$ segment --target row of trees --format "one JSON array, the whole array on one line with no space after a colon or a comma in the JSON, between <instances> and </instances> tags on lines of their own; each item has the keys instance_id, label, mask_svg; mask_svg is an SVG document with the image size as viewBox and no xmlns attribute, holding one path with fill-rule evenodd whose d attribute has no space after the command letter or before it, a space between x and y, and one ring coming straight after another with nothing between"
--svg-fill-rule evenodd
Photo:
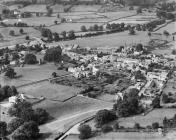
<instances>
[{"instance_id":1,"label":"row of trees","mask_svg":"<svg viewBox=\"0 0 176 140\"><path fill-rule=\"evenodd\" d=\"M87 29L85 25L81 26L81 30L82 32L93 31L103 31L103 25L100 25L100 26L96 24L93 26L91 26Z\"/></svg>"}]
</instances>

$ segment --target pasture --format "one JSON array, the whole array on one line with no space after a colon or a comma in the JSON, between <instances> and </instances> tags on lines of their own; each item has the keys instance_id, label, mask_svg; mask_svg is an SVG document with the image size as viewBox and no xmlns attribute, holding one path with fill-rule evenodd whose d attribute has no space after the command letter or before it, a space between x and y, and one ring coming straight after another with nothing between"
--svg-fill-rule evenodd
<instances>
[{"instance_id":1,"label":"pasture","mask_svg":"<svg viewBox=\"0 0 176 140\"><path fill-rule=\"evenodd\" d=\"M143 31L137 32L136 31L136 35L131 35L127 34L130 32L126 31L124 32L116 33L107 35L95 36L96 37L83 38L79 38L74 40L66 41L62 41L63 44L78 44L82 47L89 47L93 48L100 47L118 47L122 45L124 46L129 45L140 43L147 44L150 39L149 38L146 32L141 32Z\"/></svg>"},{"instance_id":2,"label":"pasture","mask_svg":"<svg viewBox=\"0 0 176 140\"><path fill-rule=\"evenodd\" d=\"M45 65L26 65L23 67L15 67L15 72L17 73L17 77L19 78L11 79L7 78L2 75L4 74L1 74L0 79L0 83L2 86L5 85L13 85L18 87L19 86L30 83L37 81L43 80L46 79L51 78L51 74L54 72L56 72L58 76L64 75L69 73L66 72L61 70L57 70L57 67L53 64L47 64Z\"/></svg>"},{"instance_id":3,"label":"pasture","mask_svg":"<svg viewBox=\"0 0 176 140\"><path fill-rule=\"evenodd\" d=\"M172 22L167 25L164 27L156 31L158 33L164 34L163 33L164 31L168 31L171 35L172 34L176 32L176 27L175 29L176 24L176 20L175 22Z\"/></svg>"},{"instance_id":4,"label":"pasture","mask_svg":"<svg viewBox=\"0 0 176 140\"><path fill-rule=\"evenodd\" d=\"M4 40L0 41L0 47L4 47L13 45L21 43L27 42L27 40L25 40L25 38L27 35L31 37L35 36L36 37L40 37L40 32L30 27L22 27L24 28L20 27L0 27L0 32L3 36ZM14 30L15 34L14 36L10 36L9 34L10 30ZM20 34L19 31L22 28L24 30L24 34Z\"/></svg>"}]
</instances>

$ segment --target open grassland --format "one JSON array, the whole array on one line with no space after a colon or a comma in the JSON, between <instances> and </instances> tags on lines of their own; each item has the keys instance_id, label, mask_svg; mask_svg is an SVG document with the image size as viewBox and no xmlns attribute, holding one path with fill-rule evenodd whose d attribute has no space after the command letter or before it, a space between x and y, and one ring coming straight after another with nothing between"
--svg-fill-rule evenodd
<instances>
[{"instance_id":1,"label":"open grassland","mask_svg":"<svg viewBox=\"0 0 176 140\"><path fill-rule=\"evenodd\" d=\"M51 78L51 74L54 72L56 72L58 76L64 75L69 73L66 72L64 71L57 70L57 67L54 66L54 64L47 64L45 65L40 65L42 66L36 65L32 66L28 65L30 66L25 65L25 67L15 67L15 71L19 77L20 78L10 79L9 79L5 77L2 74L0 77L0 83L2 86L5 85L11 85L18 86L26 84L33 82L42 80L46 79Z\"/></svg>"},{"instance_id":2,"label":"open grassland","mask_svg":"<svg viewBox=\"0 0 176 140\"><path fill-rule=\"evenodd\" d=\"M81 91L81 89L72 87L64 86L56 84L51 84L50 82L46 81L45 82L37 83L37 84L24 87L18 89L19 92L24 92L26 94L31 95L35 97L39 97L40 98L42 96L48 99L56 101L64 101L74 96L79 92Z\"/></svg>"},{"instance_id":3,"label":"open grassland","mask_svg":"<svg viewBox=\"0 0 176 140\"><path fill-rule=\"evenodd\" d=\"M64 41L61 43L68 44L78 44L82 47L89 47L93 48L100 47L118 47L122 45L124 46L132 44L139 43L147 44L147 43L149 40L149 38L146 32L136 32L136 35L131 35L127 34L130 32L126 31L124 32L117 33L106 35L104 35L93 37L79 39L68 41Z\"/></svg>"},{"instance_id":4,"label":"open grassland","mask_svg":"<svg viewBox=\"0 0 176 140\"><path fill-rule=\"evenodd\" d=\"M102 134L99 136L94 137L87 139L90 140L145 140L143 139L148 140L166 140L166 138L161 135L158 134L160 133L144 133L140 132L142 133L136 132L127 132L129 133L125 132L111 132L106 134ZM72 135L68 136L65 140L76 140L80 139L77 137L80 135Z\"/></svg>"},{"instance_id":5,"label":"open grassland","mask_svg":"<svg viewBox=\"0 0 176 140\"><path fill-rule=\"evenodd\" d=\"M25 39L25 38L28 34L30 37L36 36L34 37L40 37L40 32L30 27L26 28L23 28L24 32L24 34L20 34L19 31L22 28L20 27L2 27L1 29L0 27L0 32L3 36L4 40L0 41L0 47L4 47L13 45L21 43L28 42ZM15 31L15 35L14 36L10 36L9 34L10 30L14 30Z\"/></svg>"},{"instance_id":6,"label":"open grassland","mask_svg":"<svg viewBox=\"0 0 176 140\"><path fill-rule=\"evenodd\" d=\"M42 4L36 5L37 4L33 5L29 5L19 9L21 10L19 11L26 12L47 12L46 5Z\"/></svg>"}]
</instances>

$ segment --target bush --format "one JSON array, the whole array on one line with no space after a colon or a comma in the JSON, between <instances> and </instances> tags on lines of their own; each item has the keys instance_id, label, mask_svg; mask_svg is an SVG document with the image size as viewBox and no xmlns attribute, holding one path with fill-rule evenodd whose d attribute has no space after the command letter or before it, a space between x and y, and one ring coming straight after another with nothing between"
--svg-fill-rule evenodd
<instances>
[{"instance_id":1,"label":"bush","mask_svg":"<svg viewBox=\"0 0 176 140\"><path fill-rule=\"evenodd\" d=\"M82 32L86 32L87 30L85 26L83 26L85 25L81 26L81 30Z\"/></svg>"},{"instance_id":2,"label":"bush","mask_svg":"<svg viewBox=\"0 0 176 140\"><path fill-rule=\"evenodd\" d=\"M92 131L90 126L88 125L81 125L78 129L80 133L79 138L82 139L86 139L91 137Z\"/></svg>"},{"instance_id":3,"label":"bush","mask_svg":"<svg viewBox=\"0 0 176 140\"><path fill-rule=\"evenodd\" d=\"M103 133L107 133L112 131L113 130L111 126L107 125L103 125L101 129Z\"/></svg>"},{"instance_id":4,"label":"bush","mask_svg":"<svg viewBox=\"0 0 176 140\"><path fill-rule=\"evenodd\" d=\"M47 113L46 110L40 108L36 108L38 109L34 110L34 112L35 120L34 118L35 122L36 122L40 125L46 123L48 121L49 117L48 111Z\"/></svg>"},{"instance_id":5,"label":"bush","mask_svg":"<svg viewBox=\"0 0 176 140\"><path fill-rule=\"evenodd\" d=\"M25 64L36 64L37 63L37 59L35 55L31 53L30 53L26 55L24 59Z\"/></svg>"},{"instance_id":6,"label":"bush","mask_svg":"<svg viewBox=\"0 0 176 140\"><path fill-rule=\"evenodd\" d=\"M11 120L8 124L7 129L9 133L12 133L13 132L18 128L24 123L24 120L19 118L15 118Z\"/></svg>"},{"instance_id":7,"label":"bush","mask_svg":"<svg viewBox=\"0 0 176 140\"><path fill-rule=\"evenodd\" d=\"M28 36L26 36L25 39L28 40L31 38Z\"/></svg>"}]
</instances>

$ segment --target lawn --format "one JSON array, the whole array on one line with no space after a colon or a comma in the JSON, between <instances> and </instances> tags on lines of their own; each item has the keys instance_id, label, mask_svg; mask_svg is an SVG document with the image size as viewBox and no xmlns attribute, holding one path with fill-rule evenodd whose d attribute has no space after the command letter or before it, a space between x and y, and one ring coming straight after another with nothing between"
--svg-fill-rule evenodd
<instances>
[{"instance_id":1,"label":"lawn","mask_svg":"<svg viewBox=\"0 0 176 140\"><path fill-rule=\"evenodd\" d=\"M0 41L0 47L10 46L13 45L21 43L23 43L28 42L25 39L25 38L28 34L30 37L36 36L34 37L40 37L40 32L30 27L23 27L24 33L25 34L20 34L19 31L21 28L22 27L0 27L0 33L3 35L4 39L3 41ZM10 30L14 30L15 31L15 35L14 36L10 36L9 34Z\"/></svg>"},{"instance_id":2,"label":"lawn","mask_svg":"<svg viewBox=\"0 0 176 140\"><path fill-rule=\"evenodd\" d=\"M48 99L56 101L64 101L74 96L82 90L78 88L65 86L56 84L51 84L50 82L46 81L45 82L37 83L37 84L24 87L18 89L18 90L20 93L23 92L26 94L31 95L35 97L39 97L40 98L42 96Z\"/></svg>"},{"instance_id":3,"label":"lawn","mask_svg":"<svg viewBox=\"0 0 176 140\"><path fill-rule=\"evenodd\" d=\"M3 85L13 85L18 87L18 86L22 85L36 81L42 80L45 79L51 78L51 74L54 72L57 72L58 75L62 75L69 74L66 72L61 70L57 70L57 67L53 64L46 64L44 65L26 65L23 67L15 67L15 71L19 77L20 78L13 79L9 79L5 77L2 74L0 77L0 84Z\"/></svg>"},{"instance_id":4,"label":"lawn","mask_svg":"<svg viewBox=\"0 0 176 140\"><path fill-rule=\"evenodd\" d=\"M126 31L124 32L117 33L106 35L104 35L93 37L78 39L73 40L69 41L64 41L61 43L68 44L78 44L82 47L89 47L93 48L98 47L118 47L122 45L126 46L127 45L138 43L148 44L149 38L146 32L136 32L136 35L131 35L127 34L130 32Z\"/></svg>"}]
</instances>

